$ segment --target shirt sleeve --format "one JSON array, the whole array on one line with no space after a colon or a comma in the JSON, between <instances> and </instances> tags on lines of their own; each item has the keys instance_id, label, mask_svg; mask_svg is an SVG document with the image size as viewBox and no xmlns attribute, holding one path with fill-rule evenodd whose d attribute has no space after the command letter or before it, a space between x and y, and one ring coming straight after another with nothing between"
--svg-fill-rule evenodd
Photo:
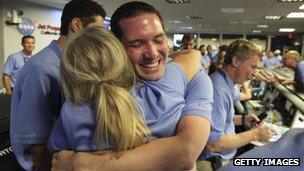
<instances>
[{"instance_id":1,"label":"shirt sleeve","mask_svg":"<svg viewBox=\"0 0 304 171\"><path fill-rule=\"evenodd\" d=\"M211 123L211 117L213 98L213 88L211 80L207 74L202 70L200 70L188 84L185 96L186 104L184 108L182 113L182 117L192 115L201 116L207 118Z\"/></svg>"},{"instance_id":2,"label":"shirt sleeve","mask_svg":"<svg viewBox=\"0 0 304 171\"><path fill-rule=\"evenodd\" d=\"M69 119L65 117L73 114L68 111L67 110L65 105L63 105L60 116L59 116L54 125L48 141L48 147L51 152L54 152L59 151L65 149L70 149L69 146L69 142L68 133L72 134L72 130L70 129L69 129L71 124L73 124L73 122L66 122L67 120L69 121Z\"/></svg>"},{"instance_id":3,"label":"shirt sleeve","mask_svg":"<svg viewBox=\"0 0 304 171\"><path fill-rule=\"evenodd\" d=\"M50 133L52 127L54 122L51 106L49 103L51 84L50 86L51 79L46 75L41 73L44 71L35 71L40 74L34 74L30 75L25 78L21 89L15 91L20 91L18 97L19 95L20 102L18 106L11 106L18 108L18 112L16 124L16 129L15 140L17 144L42 144L46 143ZM56 103L55 101L51 103Z\"/></svg>"},{"instance_id":4,"label":"shirt sleeve","mask_svg":"<svg viewBox=\"0 0 304 171\"><path fill-rule=\"evenodd\" d=\"M241 93L235 86L234 91L234 101L239 101L241 96Z\"/></svg>"},{"instance_id":5,"label":"shirt sleeve","mask_svg":"<svg viewBox=\"0 0 304 171\"><path fill-rule=\"evenodd\" d=\"M3 74L11 75L14 69L15 62L16 62L13 57L12 55L10 56L9 56L4 66L3 70Z\"/></svg>"},{"instance_id":6,"label":"shirt sleeve","mask_svg":"<svg viewBox=\"0 0 304 171\"><path fill-rule=\"evenodd\" d=\"M301 85L304 87L304 64L302 65L300 65L299 70L297 73L298 73L299 83Z\"/></svg>"},{"instance_id":7,"label":"shirt sleeve","mask_svg":"<svg viewBox=\"0 0 304 171\"><path fill-rule=\"evenodd\" d=\"M225 130L225 126L227 114L227 109L229 105L226 101L227 98L228 100L228 97L223 97L226 95L215 89L214 92L214 99L212 115L212 121L213 123L211 133L210 131L209 141L218 141L222 135L223 135Z\"/></svg>"}]
</instances>

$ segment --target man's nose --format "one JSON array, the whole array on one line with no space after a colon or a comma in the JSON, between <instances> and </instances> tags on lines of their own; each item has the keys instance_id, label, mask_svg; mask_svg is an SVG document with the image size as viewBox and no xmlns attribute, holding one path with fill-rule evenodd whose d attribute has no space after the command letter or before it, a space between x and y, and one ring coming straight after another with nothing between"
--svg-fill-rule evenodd
<instances>
[{"instance_id":1,"label":"man's nose","mask_svg":"<svg viewBox=\"0 0 304 171\"><path fill-rule=\"evenodd\" d=\"M146 57L154 58L158 56L158 46L153 43L147 43L145 51Z\"/></svg>"}]
</instances>

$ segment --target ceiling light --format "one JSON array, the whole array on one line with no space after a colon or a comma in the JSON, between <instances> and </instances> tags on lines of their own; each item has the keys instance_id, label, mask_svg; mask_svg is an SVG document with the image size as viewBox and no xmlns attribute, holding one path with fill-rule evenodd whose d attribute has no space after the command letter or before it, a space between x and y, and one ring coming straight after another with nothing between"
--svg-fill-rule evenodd
<instances>
[{"instance_id":1,"label":"ceiling light","mask_svg":"<svg viewBox=\"0 0 304 171\"><path fill-rule=\"evenodd\" d=\"M277 2L303 2L304 0L277 0Z\"/></svg>"},{"instance_id":2,"label":"ceiling light","mask_svg":"<svg viewBox=\"0 0 304 171\"><path fill-rule=\"evenodd\" d=\"M285 17L290 18L304 18L304 12L292 12L290 13Z\"/></svg>"},{"instance_id":3,"label":"ceiling light","mask_svg":"<svg viewBox=\"0 0 304 171\"><path fill-rule=\"evenodd\" d=\"M280 27L279 32L294 32L295 30L295 28L281 28Z\"/></svg>"},{"instance_id":4,"label":"ceiling light","mask_svg":"<svg viewBox=\"0 0 304 171\"><path fill-rule=\"evenodd\" d=\"M265 16L265 19L270 20L278 20L282 18L281 16Z\"/></svg>"},{"instance_id":5,"label":"ceiling light","mask_svg":"<svg viewBox=\"0 0 304 171\"><path fill-rule=\"evenodd\" d=\"M242 24L257 24L259 22L255 21L242 21Z\"/></svg>"},{"instance_id":6,"label":"ceiling light","mask_svg":"<svg viewBox=\"0 0 304 171\"><path fill-rule=\"evenodd\" d=\"M187 18L192 19L202 19L204 17L202 16L186 16Z\"/></svg>"},{"instance_id":7,"label":"ceiling light","mask_svg":"<svg viewBox=\"0 0 304 171\"><path fill-rule=\"evenodd\" d=\"M167 21L165 22L178 24L183 23L179 20L166 20Z\"/></svg>"},{"instance_id":8,"label":"ceiling light","mask_svg":"<svg viewBox=\"0 0 304 171\"><path fill-rule=\"evenodd\" d=\"M190 3L190 0L164 0L168 3L173 4L181 4Z\"/></svg>"},{"instance_id":9,"label":"ceiling light","mask_svg":"<svg viewBox=\"0 0 304 171\"><path fill-rule=\"evenodd\" d=\"M221 12L224 13L234 14L239 13L244 13L244 8L221 8Z\"/></svg>"},{"instance_id":10,"label":"ceiling light","mask_svg":"<svg viewBox=\"0 0 304 171\"><path fill-rule=\"evenodd\" d=\"M258 28L268 28L268 25L257 25Z\"/></svg>"},{"instance_id":11,"label":"ceiling light","mask_svg":"<svg viewBox=\"0 0 304 171\"><path fill-rule=\"evenodd\" d=\"M259 30L253 30L253 33L261 33L263 31Z\"/></svg>"},{"instance_id":12,"label":"ceiling light","mask_svg":"<svg viewBox=\"0 0 304 171\"><path fill-rule=\"evenodd\" d=\"M190 30L194 28L190 26L188 27L181 27L181 29L188 30Z\"/></svg>"},{"instance_id":13,"label":"ceiling light","mask_svg":"<svg viewBox=\"0 0 304 171\"><path fill-rule=\"evenodd\" d=\"M300 10L304 9L304 4L300 6L299 9L302 9Z\"/></svg>"},{"instance_id":14,"label":"ceiling light","mask_svg":"<svg viewBox=\"0 0 304 171\"><path fill-rule=\"evenodd\" d=\"M231 21L228 23L233 24L238 24L238 21Z\"/></svg>"}]
</instances>

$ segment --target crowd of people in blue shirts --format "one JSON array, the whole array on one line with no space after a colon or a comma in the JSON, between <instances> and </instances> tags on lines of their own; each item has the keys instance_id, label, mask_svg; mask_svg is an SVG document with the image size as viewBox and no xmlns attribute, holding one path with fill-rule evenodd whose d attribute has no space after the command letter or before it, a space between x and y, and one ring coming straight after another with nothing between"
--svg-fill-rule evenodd
<instances>
[{"instance_id":1,"label":"crowd of people in blue shirts","mask_svg":"<svg viewBox=\"0 0 304 171\"><path fill-rule=\"evenodd\" d=\"M10 134L13 152L22 168L26 170L84 170L213 170L224 169L235 170L235 166L227 163L235 157L236 149L256 140L267 141L275 131L263 124L251 124L260 121L255 114L243 115L235 114L234 103L242 97L241 93L235 90L235 84L241 84L251 79L259 65L262 56L260 48L256 43L243 39L236 39L229 45L221 47L220 54L214 55L211 44L206 47L201 46L199 51L193 49L195 44L191 36L183 38L185 43L183 50L171 54L165 35L163 19L159 11L148 3L135 1L125 3L115 10L111 18L111 31L101 28L106 13L101 5L91 0L72 0L65 5L61 18L60 37L32 57L26 63L14 78L13 86L10 86L12 92ZM303 147L304 130L288 132L285 138L267 146L250 151L244 156L267 156L298 157L304 159L303 154L296 150ZM304 71L300 56L292 51L287 53L283 60L284 65L295 68L296 74L294 81L303 85ZM286 152L283 148L274 154L272 149L283 146L287 142L293 146ZM235 133L235 128L239 124L251 129L241 133ZM302 165L288 168L290 170L301 170ZM208 75L209 69L214 63L212 74ZM13 76L5 72L6 76ZM273 168L262 168L268 170Z\"/></svg>"}]
</instances>

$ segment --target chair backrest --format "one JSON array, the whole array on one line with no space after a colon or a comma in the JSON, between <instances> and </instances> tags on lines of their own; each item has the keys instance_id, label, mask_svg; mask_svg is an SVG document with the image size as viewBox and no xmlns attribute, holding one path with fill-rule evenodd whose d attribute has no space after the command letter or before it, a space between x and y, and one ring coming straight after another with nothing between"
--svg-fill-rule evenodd
<instances>
[{"instance_id":1,"label":"chair backrest","mask_svg":"<svg viewBox=\"0 0 304 171\"><path fill-rule=\"evenodd\" d=\"M2 134L8 132L9 132L10 113L11 97L11 95L7 94L0 94L0 134Z\"/></svg>"}]
</instances>

